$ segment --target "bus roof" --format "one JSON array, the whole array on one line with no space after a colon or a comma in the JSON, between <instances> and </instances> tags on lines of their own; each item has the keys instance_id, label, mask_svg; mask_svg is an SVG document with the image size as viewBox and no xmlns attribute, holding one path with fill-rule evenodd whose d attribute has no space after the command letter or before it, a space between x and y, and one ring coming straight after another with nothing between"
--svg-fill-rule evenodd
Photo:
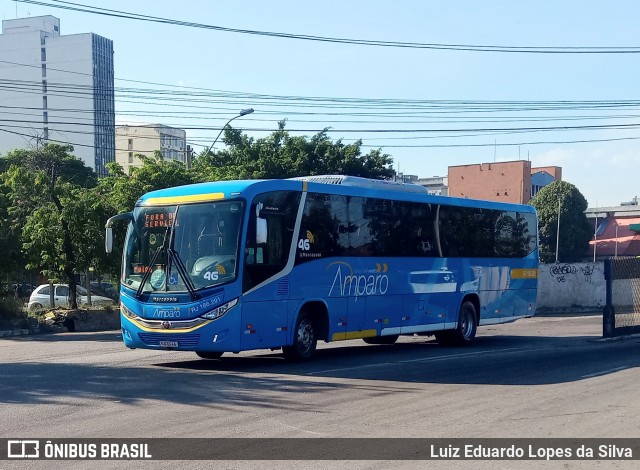
<instances>
[{"instance_id":1,"label":"bus roof","mask_svg":"<svg viewBox=\"0 0 640 470\"><path fill-rule=\"evenodd\" d=\"M496 208L524 212L536 212L532 206L513 203L461 198L428 194L426 188L412 183L403 183L340 175L319 175L286 179L254 180L235 180L199 183L174 187L153 191L144 195L137 201L136 206L165 205L211 201L241 197L249 199L257 194L269 191L286 190L320 192L334 194L384 198L428 203L481 208Z\"/></svg>"}]
</instances>

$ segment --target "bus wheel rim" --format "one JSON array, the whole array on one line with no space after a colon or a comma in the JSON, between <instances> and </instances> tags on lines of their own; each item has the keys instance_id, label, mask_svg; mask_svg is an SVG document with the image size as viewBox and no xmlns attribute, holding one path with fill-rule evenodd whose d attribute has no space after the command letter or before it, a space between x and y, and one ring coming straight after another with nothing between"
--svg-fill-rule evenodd
<instances>
[{"instance_id":1,"label":"bus wheel rim","mask_svg":"<svg viewBox=\"0 0 640 470\"><path fill-rule=\"evenodd\" d=\"M314 335L312 325L306 322L302 322L300 326L298 332L298 342L301 347L300 349L305 352L310 349L312 344Z\"/></svg>"}]
</instances>

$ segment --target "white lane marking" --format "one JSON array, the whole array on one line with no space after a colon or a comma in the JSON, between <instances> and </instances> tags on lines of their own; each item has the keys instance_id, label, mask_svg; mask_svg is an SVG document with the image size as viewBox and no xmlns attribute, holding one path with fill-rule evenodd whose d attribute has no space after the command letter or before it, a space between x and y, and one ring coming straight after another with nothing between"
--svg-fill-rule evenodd
<instances>
[{"instance_id":1,"label":"white lane marking","mask_svg":"<svg viewBox=\"0 0 640 470\"><path fill-rule=\"evenodd\" d=\"M391 362L374 363L350 367L323 370L305 373L305 375L311 375L352 370L389 365L404 363L437 361L442 360L454 359L467 356L477 356L487 354L497 354L510 351L527 352L536 351L540 349L530 349L509 348L505 349L486 351L463 353L452 355L440 356L408 360Z\"/></svg>"},{"instance_id":2,"label":"white lane marking","mask_svg":"<svg viewBox=\"0 0 640 470\"><path fill-rule=\"evenodd\" d=\"M620 367L614 368L594 373L581 376L581 378L591 378L615 372L617 372L623 370L628 369L632 366L622 366Z\"/></svg>"},{"instance_id":3,"label":"white lane marking","mask_svg":"<svg viewBox=\"0 0 640 470\"><path fill-rule=\"evenodd\" d=\"M452 359L461 357L472 356L477 356L485 354L493 354L501 352L512 351L532 351L530 350L524 350L517 348L507 348L505 349L495 350L464 353L457 354L423 358L407 360L397 361L399 363L424 362Z\"/></svg>"},{"instance_id":4,"label":"white lane marking","mask_svg":"<svg viewBox=\"0 0 640 470\"><path fill-rule=\"evenodd\" d=\"M329 369L318 371L310 372L305 375L321 374L329 372L334 372L350 370L360 369L364 368L375 367L394 364L387 362L381 363L375 363L357 366L344 368Z\"/></svg>"}]
</instances>

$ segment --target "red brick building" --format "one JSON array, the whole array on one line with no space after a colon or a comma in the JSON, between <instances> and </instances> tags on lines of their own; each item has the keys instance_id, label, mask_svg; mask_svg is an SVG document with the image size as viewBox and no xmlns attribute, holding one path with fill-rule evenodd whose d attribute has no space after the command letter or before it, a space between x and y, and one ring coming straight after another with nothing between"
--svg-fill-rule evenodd
<instances>
[{"instance_id":1,"label":"red brick building","mask_svg":"<svg viewBox=\"0 0 640 470\"><path fill-rule=\"evenodd\" d=\"M531 167L531 161L518 160L508 162L486 163L456 166L449 166L448 171L448 196L516 203L528 203L531 198L532 186L532 176L543 172L549 175L552 180L561 180L561 167Z\"/></svg>"}]
</instances>

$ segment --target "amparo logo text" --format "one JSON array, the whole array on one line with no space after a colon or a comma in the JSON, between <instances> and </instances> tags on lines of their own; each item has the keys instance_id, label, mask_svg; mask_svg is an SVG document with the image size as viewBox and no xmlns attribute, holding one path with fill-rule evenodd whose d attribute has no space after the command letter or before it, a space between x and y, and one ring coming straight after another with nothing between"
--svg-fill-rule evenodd
<instances>
[{"instance_id":1,"label":"amparo logo text","mask_svg":"<svg viewBox=\"0 0 640 470\"><path fill-rule=\"evenodd\" d=\"M382 270L381 265L377 264L377 271L365 273L355 273L351 265L345 262L333 262L326 268L329 269L335 266L335 273L332 284L330 288L329 295L344 296L352 296L383 295L387 292L389 285L389 279L385 273L388 268L386 263L382 265L384 270Z\"/></svg>"}]
</instances>

